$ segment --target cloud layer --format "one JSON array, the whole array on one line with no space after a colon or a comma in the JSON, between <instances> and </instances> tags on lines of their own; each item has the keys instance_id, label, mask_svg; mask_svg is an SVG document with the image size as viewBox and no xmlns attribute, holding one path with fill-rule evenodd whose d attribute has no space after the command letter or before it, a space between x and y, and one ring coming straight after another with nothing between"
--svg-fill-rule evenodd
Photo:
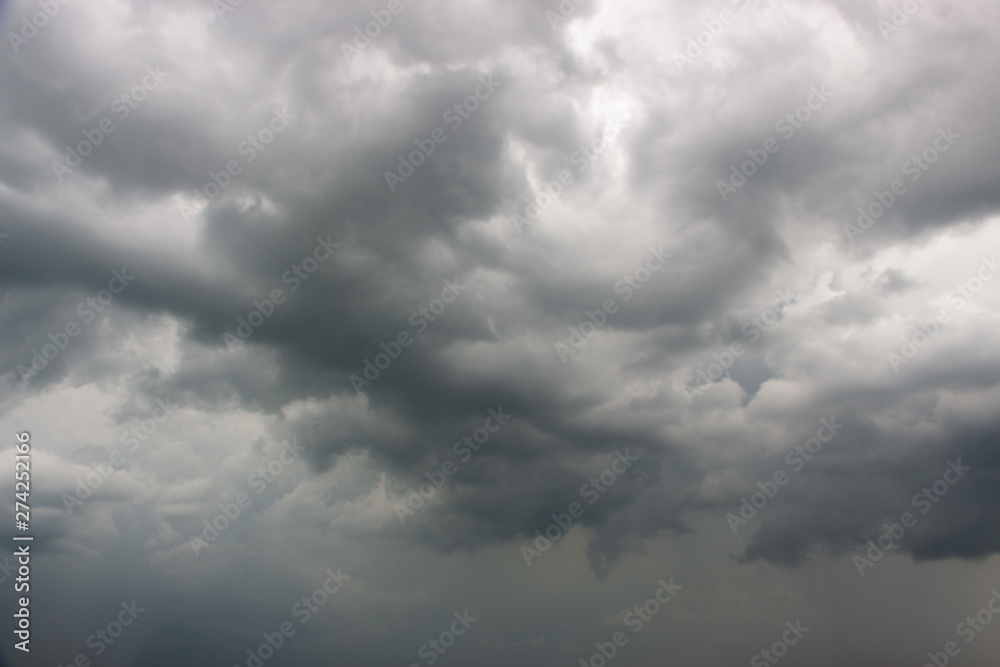
<instances>
[{"instance_id":1,"label":"cloud layer","mask_svg":"<svg viewBox=\"0 0 1000 667\"><path fill-rule=\"evenodd\" d=\"M799 616L814 628L795 651L802 664L916 664L990 596L998 553L1000 352L997 242L1000 237L997 8L994 3L718 2L283 2L108 2L61 5L39 26L40 3L14 3L4 25L8 43L0 53L0 323L0 424L32 433L39 628L65 627L36 654L61 665L97 650L85 640L132 598L149 607L101 664L238 664L286 619L297 629L273 658L290 664L430 664L420 650L466 610L478 618L441 661L538 665L586 659L665 578L686 586L617 659L640 666L669 657L695 665L750 659ZM340 567L351 577L303 622L293 606ZM993 664L998 644L993 636L964 649L967 665ZM903 537L883 537L906 511L915 519Z\"/></svg>"}]
</instances>

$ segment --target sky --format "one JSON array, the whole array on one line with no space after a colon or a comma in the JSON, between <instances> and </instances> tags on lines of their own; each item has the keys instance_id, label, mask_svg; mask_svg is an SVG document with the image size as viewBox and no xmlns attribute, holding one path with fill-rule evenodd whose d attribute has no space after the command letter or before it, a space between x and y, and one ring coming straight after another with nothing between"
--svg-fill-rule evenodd
<instances>
[{"instance_id":1,"label":"sky","mask_svg":"<svg viewBox=\"0 0 1000 667\"><path fill-rule=\"evenodd\" d=\"M1000 93L1000 7L991 1L383 0L30 0L0 6L0 458L13 469L27 456L31 493L4 482L0 508L11 523L0 543L1 662L17 666L497 666L810 665L989 667L1000 658L1000 338Z\"/></svg>"}]
</instances>

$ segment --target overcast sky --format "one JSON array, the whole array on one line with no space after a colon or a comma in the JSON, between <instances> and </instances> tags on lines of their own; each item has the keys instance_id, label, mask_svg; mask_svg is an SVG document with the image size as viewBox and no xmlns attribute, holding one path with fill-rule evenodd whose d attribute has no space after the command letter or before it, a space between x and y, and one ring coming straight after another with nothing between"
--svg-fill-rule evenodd
<instances>
[{"instance_id":1,"label":"overcast sky","mask_svg":"<svg viewBox=\"0 0 1000 667\"><path fill-rule=\"evenodd\" d=\"M14 649L14 541L0 539L4 658L11 665L191 665L498 666L810 665L992 667L1000 662L1000 543L1000 131L1000 8L992 1L551 0L28 0L0 3L0 453L13 469L17 432L31 433L31 653ZM0 504L14 536L15 489L6 483Z\"/></svg>"}]
</instances>

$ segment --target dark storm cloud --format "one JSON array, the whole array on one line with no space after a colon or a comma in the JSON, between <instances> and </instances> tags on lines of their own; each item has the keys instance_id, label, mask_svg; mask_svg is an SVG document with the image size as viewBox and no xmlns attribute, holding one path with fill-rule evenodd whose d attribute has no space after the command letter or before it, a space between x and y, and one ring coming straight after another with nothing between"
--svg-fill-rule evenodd
<instances>
[{"instance_id":1,"label":"dark storm cloud","mask_svg":"<svg viewBox=\"0 0 1000 667\"><path fill-rule=\"evenodd\" d=\"M817 547L835 553L864 553L868 541L878 539L887 524L899 523L901 514L910 512L917 525L896 541L895 549L919 559L980 558L996 551L996 520L986 508L997 500L992 498L997 476L997 457L991 444L997 437L996 424L984 424L974 428L959 427L937 442L879 442L879 449L911 451L895 459L868 453L868 463L860 469L845 466L852 449L858 459L864 456L855 443L848 444L846 453L836 443L808 469L798 486L789 487L779 510L771 509L746 549L745 560L751 562L761 558L789 566L801 564Z\"/></svg>"},{"instance_id":2,"label":"dark storm cloud","mask_svg":"<svg viewBox=\"0 0 1000 667\"><path fill-rule=\"evenodd\" d=\"M589 0L554 30L546 17L552 2L403 2L399 13L349 59L341 47L387 3L243 3L219 17L208 3L110 3L102 13L69 6L21 51L0 56L0 121L8 138L0 159L0 311L5 411L28 410L68 388L101 387L98 411L124 430L161 397L223 430L163 426L174 458L149 447L73 521L60 514L45 538L62 553L99 553L101 539L124 539L129 557L171 568L191 556L187 542L283 439L304 445L305 470L285 475L213 548L216 555L258 539L259 525L285 517L281 530L309 529L320 552L323 537L349 535L337 553L364 565L347 652L361 664L373 654L358 637L383 637L376 600L411 612L417 592L383 589L375 580L412 560L500 557L532 575L517 550L578 501L590 572L609 582L619 562L666 538L672 546L711 534L705 516L730 538L725 517L786 463L785 452L814 434L821 418L838 418L846 427L723 548L743 564L762 561L805 569L823 554L844 558L858 552L954 459L973 467L898 545L915 560L980 559L997 553L995 423L989 412L1000 376L992 330L996 283L989 283L962 312L943 299L953 284L975 274L981 253L992 253L998 197L995 5L932 2L885 39L875 23L892 8L858 3L750 3L689 67L677 68L675 55L730 3L616 6ZM248 646L272 620L255 602L224 628L206 618L226 615L250 561L215 575L202 557L183 577L183 593L204 600L200 576L211 580L216 601L188 620L179 593L158 591L163 627L195 632L192 643L219 662L236 658L213 647L219 634ZM513 416L415 515L400 524L394 510L483 423L487 409L501 409ZM123 268L137 278L36 377L25 384L17 371ZM943 306L954 319L897 373L885 359L919 323ZM108 444L89 441L52 457L59 484L70 484ZM580 490L626 449L639 459L590 505ZM106 117L116 126L68 175L52 167ZM124 118L114 103L146 77L150 66L170 73ZM844 230L897 179L907 186L861 234ZM558 352L609 298L618 308L564 362ZM406 632L377 658L394 661L434 630L425 616L416 629L394 613ZM684 390L736 343L744 349L689 401ZM628 118L584 168L573 158L616 118ZM244 146L278 113L289 120L250 160ZM624 298L653 247L670 258ZM157 655L184 655L159 635L146 639L142 661ZM755 335L746 328L772 307L777 289L793 295ZM520 231L513 217L542 196L553 200ZM263 322L235 346L223 337L237 335L265 299ZM429 142L435 149L409 172L399 165ZM229 181L205 206L196 201L215 178ZM574 181L554 195L549 186L565 169ZM43 499L46 511L63 512L58 492ZM935 162L913 168L937 140ZM745 183L730 180L756 154ZM142 525L144 542L123 529Z\"/></svg>"}]
</instances>

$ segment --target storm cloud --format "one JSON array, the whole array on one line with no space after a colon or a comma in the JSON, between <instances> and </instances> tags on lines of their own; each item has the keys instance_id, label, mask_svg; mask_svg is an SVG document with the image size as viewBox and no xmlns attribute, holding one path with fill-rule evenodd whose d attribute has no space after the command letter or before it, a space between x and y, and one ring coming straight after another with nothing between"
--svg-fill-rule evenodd
<instances>
[{"instance_id":1,"label":"storm cloud","mask_svg":"<svg viewBox=\"0 0 1000 667\"><path fill-rule=\"evenodd\" d=\"M5 2L0 68L0 419L10 462L19 431L32 434L32 653L0 648L13 665L71 664L78 654L103 665L313 664L589 664L618 630L627 636L608 663L713 665L758 660L797 619L810 628L784 660L813 665L921 664L956 636L955 625L987 604L1000 562L1000 341L1000 181L998 6L992 2L573 1L277 2L114 0L88 2ZM959 641L964 666L996 664L997 629L985 626L975 644ZM636 629L636 606L655 598L661 580L684 586ZM136 604L142 608L114 642L91 638Z\"/></svg>"}]
</instances>

